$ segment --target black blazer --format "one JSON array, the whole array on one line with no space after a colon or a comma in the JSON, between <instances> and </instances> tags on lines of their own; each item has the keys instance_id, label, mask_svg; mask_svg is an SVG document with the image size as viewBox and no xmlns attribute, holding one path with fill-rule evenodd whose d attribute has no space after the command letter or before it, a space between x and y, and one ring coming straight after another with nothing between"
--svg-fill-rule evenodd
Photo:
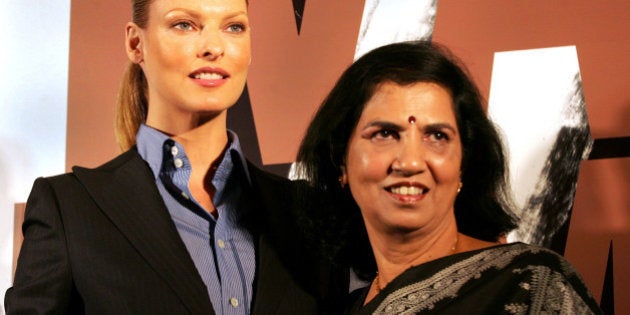
<instances>
[{"instance_id":1,"label":"black blazer","mask_svg":"<svg viewBox=\"0 0 630 315\"><path fill-rule=\"evenodd\" d=\"M5 305L7 315L26 313L167 314L214 314L207 291L157 189L151 170L136 150L132 149L97 169L73 168L73 173L36 180L27 202L23 231L24 237L13 286L6 292ZM335 272L308 249L296 221L299 216L292 199L296 183L264 172L248 164L252 185L245 190L244 198L253 203L255 211L246 217L256 241L256 270L252 307L252 314L316 314L334 308L347 288L345 275Z\"/></svg>"}]
</instances>

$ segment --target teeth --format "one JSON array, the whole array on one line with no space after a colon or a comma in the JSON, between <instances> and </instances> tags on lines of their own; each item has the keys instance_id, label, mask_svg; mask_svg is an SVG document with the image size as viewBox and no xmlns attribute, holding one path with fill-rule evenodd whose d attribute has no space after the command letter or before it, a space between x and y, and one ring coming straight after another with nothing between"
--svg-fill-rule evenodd
<instances>
[{"instance_id":1,"label":"teeth","mask_svg":"<svg viewBox=\"0 0 630 315\"><path fill-rule=\"evenodd\" d=\"M216 79L222 79L223 77L223 76L217 73L199 73L195 75L195 79L209 80Z\"/></svg>"},{"instance_id":2,"label":"teeth","mask_svg":"<svg viewBox=\"0 0 630 315\"><path fill-rule=\"evenodd\" d=\"M399 187L395 187L391 189L391 192L395 194L406 195L416 195L420 194L424 191L423 190L417 187L411 186L403 186Z\"/></svg>"}]
</instances>

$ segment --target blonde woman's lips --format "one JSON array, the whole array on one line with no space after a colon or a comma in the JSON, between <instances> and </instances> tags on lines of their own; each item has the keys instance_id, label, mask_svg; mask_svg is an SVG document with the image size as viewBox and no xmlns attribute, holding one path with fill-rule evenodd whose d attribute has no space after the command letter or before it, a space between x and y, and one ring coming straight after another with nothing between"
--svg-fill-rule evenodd
<instances>
[{"instance_id":1,"label":"blonde woman's lips","mask_svg":"<svg viewBox=\"0 0 630 315\"><path fill-rule=\"evenodd\" d=\"M220 68L210 67L205 67L196 70L189 75L189 77L199 84L203 86L213 87L218 86L224 84L229 77L229 74L224 70Z\"/></svg>"}]
</instances>

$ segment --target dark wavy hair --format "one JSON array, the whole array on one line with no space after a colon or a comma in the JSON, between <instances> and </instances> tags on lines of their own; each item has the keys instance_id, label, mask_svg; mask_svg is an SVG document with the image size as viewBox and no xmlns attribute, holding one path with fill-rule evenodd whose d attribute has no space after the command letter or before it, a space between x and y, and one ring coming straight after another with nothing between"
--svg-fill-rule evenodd
<instances>
[{"instance_id":1,"label":"dark wavy hair","mask_svg":"<svg viewBox=\"0 0 630 315\"><path fill-rule=\"evenodd\" d=\"M353 63L341 76L332 90L322 103L310 124L303 139L297 155L297 176L306 180L321 193L316 202L309 200L307 217L312 233L329 257L340 263L349 264L361 278L368 279L374 275L376 268L360 211L348 188L341 187L339 179L346 155L350 137L357 124L365 106L379 85L384 82L392 82L402 86L420 82L431 82L448 89L451 93L463 150L461 176L463 187L455 202L455 213L459 231L467 235L484 240L494 241L516 227L516 219L512 212L507 183L507 170L505 154L499 135L493 124L486 116L478 89L469 76L466 69L448 49L435 43L422 41L391 44L372 50Z\"/></svg>"}]
</instances>

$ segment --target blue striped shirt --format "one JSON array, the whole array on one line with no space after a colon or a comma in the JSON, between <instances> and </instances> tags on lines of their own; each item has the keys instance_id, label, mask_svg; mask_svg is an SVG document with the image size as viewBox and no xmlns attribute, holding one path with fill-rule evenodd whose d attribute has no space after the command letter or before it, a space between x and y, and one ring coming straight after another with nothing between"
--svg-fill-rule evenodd
<instances>
[{"instance_id":1,"label":"blue striped shirt","mask_svg":"<svg viewBox=\"0 0 630 315\"><path fill-rule=\"evenodd\" d=\"M243 198L242 183L250 182L237 135L228 130L230 142L223 158L219 164L211 183L216 190L213 199L213 203L217 210L218 215L216 219L201 207L192 195L188 187L191 167L183 146L159 131L142 124L136 137L138 152L149 165L155 176L156 184L177 229L192 258L199 273L205 284L214 309L217 314L250 314L255 267L255 248L251 234L244 228L237 224L238 214L247 211L239 201ZM234 171L235 167L242 168L244 176L236 176L239 172Z\"/></svg>"}]
</instances>

